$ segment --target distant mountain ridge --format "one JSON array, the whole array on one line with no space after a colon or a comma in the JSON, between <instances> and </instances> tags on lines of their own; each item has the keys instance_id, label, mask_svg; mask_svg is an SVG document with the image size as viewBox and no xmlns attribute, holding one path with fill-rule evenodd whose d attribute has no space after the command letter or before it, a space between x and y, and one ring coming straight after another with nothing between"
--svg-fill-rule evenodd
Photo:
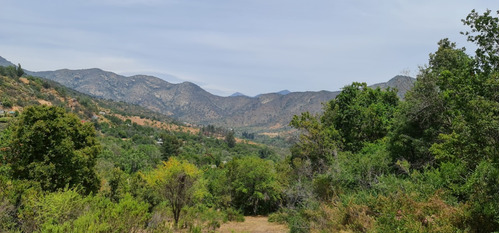
<instances>
[{"instance_id":1,"label":"distant mountain ridge","mask_svg":"<svg viewBox=\"0 0 500 233\"><path fill-rule=\"evenodd\" d=\"M336 97L340 92L321 91L317 92L296 92L282 91L278 93L270 93L252 97L241 95L226 97L217 96L210 93L195 84L188 82L173 84L153 76L139 75L127 77L99 69L93 69L73 70L63 69L54 71L34 72L25 71L29 74L56 81L65 86L96 97L135 104L176 118L182 121L200 124L211 124L234 128L250 128L254 131L260 131L279 130L287 127L293 116L306 111L317 113L322 111L322 104ZM398 88L401 97L413 85L414 79L409 77L397 76L385 83L380 83L373 86Z\"/></svg>"},{"instance_id":2,"label":"distant mountain ridge","mask_svg":"<svg viewBox=\"0 0 500 233\"><path fill-rule=\"evenodd\" d=\"M283 95L286 95L292 93L288 90L283 90L276 93Z\"/></svg>"},{"instance_id":3,"label":"distant mountain ridge","mask_svg":"<svg viewBox=\"0 0 500 233\"><path fill-rule=\"evenodd\" d=\"M8 67L9 66L14 66L16 65L11 62L0 56L0 66Z\"/></svg>"},{"instance_id":4,"label":"distant mountain ridge","mask_svg":"<svg viewBox=\"0 0 500 233\"><path fill-rule=\"evenodd\" d=\"M245 96L246 96L246 95L239 92L236 92L231 95L230 96L230 97Z\"/></svg>"},{"instance_id":5,"label":"distant mountain ridge","mask_svg":"<svg viewBox=\"0 0 500 233\"><path fill-rule=\"evenodd\" d=\"M398 89L398 97L402 99L403 97L404 99L404 94L412 88L416 79L408 76L398 75L391 79L387 82L383 83L379 83L369 86L373 88L380 87L381 89L385 89L389 87L396 88Z\"/></svg>"},{"instance_id":6,"label":"distant mountain ridge","mask_svg":"<svg viewBox=\"0 0 500 233\"><path fill-rule=\"evenodd\" d=\"M282 95L286 95L290 93L292 93L288 90L282 90L282 91L270 93L266 93L268 94L272 94L274 93ZM244 94L239 92L236 92L229 96L230 97L234 97L241 96L250 97ZM254 98L258 98L260 96L264 94L259 94L254 97Z\"/></svg>"}]
</instances>

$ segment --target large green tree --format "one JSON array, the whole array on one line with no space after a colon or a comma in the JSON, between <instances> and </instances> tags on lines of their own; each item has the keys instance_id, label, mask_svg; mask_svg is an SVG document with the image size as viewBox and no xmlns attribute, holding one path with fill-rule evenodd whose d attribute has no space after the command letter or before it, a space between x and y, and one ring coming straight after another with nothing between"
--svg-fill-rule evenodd
<instances>
[{"instance_id":1,"label":"large green tree","mask_svg":"<svg viewBox=\"0 0 500 233\"><path fill-rule=\"evenodd\" d=\"M301 133L297 142L290 148L292 155L291 161L293 167L307 165L304 167L305 171L302 175L310 177L315 173L322 173L327 169L332 158L336 156L340 142L339 132L333 127L328 127L320 121L319 116L313 115L308 112L304 112L299 116L295 115L290 124L294 128L301 130ZM307 166L309 164L312 166Z\"/></svg>"},{"instance_id":2,"label":"large green tree","mask_svg":"<svg viewBox=\"0 0 500 233\"><path fill-rule=\"evenodd\" d=\"M226 134L225 139L224 139L229 148L231 148L235 147L236 143L236 141L234 135L234 131L230 130L232 131L230 131Z\"/></svg>"},{"instance_id":3,"label":"large green tree","mask_svg":"<svg viewBox=\"0 0 500 233\"><path fill-rule=\"evenodd\" d=\"M183 143L182 140L178 139L175 135L165 133L161 135L162 142L161 146L162 158L166 162L170 157L174 156L178 156L181 150L180 150Z\"/></svg>"},{"instance_id":4,"label":"large green tree","mask_svg":"<svg viewBox=\"0 0 500 233\"><path fill-rule=\"evenodd\" d=\"M469 205L468 212L469 216L468 223L474 230L489 231L498 231L498 195L499 129L499 93L498 88L499 82L499 63L498 56L499 50L498 41L499 37L498 22L498 17L492 17L489 10L481 15L472 11L463 22L472 28L469 32L463 33L468 36L468 40L476 44L477 48L469 69L457 74L447 71L441 72L438 84L449 109L445 115L452 119L448 132L439 135L439 141L432 146L431 150L442 169L452 167L459 174L461 179L455 179L447 184L461 200L465 201Z\"/></svg>"},{"instance_id":5,"label":"large green tree","mask_svg":"<svg viewBox=\"0 0 500 233\"><path fill-rule=\"evenodd\" d=\"M227 165L227 174L231 188L232 203L235 208L243 210L245 214L267 214L277 209L281 189L279 184L276 170L272 161L270 160L264 160L257 157L242 157L244 158L231 160Z\"/></svg>"},{"instance_id":6,"label":"large green tree","mask_svg":"<svg viewBox=\"0 0 500 233\"><path fill-rule=\"evenodd\" d=\"M420 168L434 164L434 157L429 149L432 145L437 142L440 134L449 132L452 118L448 113L451 111L449 101L453 101L456 99L445 96L445 92L450 93L455 90L447 85L456 77L467 77L472 72L471 67L473 61L465 52L464 48L456 48L456 44L451 42L447 38L438 42L438 50L434 53L430 54L429 65L421 69L414 87L406 94L405 99L396 114L391 133L390 148L394 160L402 159L403 157L410 162L413 167Z\"/></svg>"},{"instance_id":7,"label":"large green tree","mask_svg":"<svg viewBox=\"0 0 500 233\"><path fill-rule=\"evenodd\" d=\"M383 90L379 88L371 88L367 87L366 83L355 83L348 86L344 87L341 93L334 99L328 102L325 106L325 111L322 117L322 123L328 127L333 127L338 130L342 140L341 146L344 151L358 152L366 142L372 142L385 136L386 135L394 113L399 101L396 90L392 89Z\"/></svg>"},{"instance_id":8,"label":"large green tree","mask_svg":"<svg viewBox=\"0 0 500 233\"><path fill-rule=\"evenodd\" d=\"M21 77L24 73L24 70L22 69L20 64L18 64L18 67L16 69L16 73L17 77Z\"/></svg>"},{"instance_id":9,"label":"large green tree","mask_svg":"<svg viewBox=\"0 0 500 233\"><path fill-rule=\"evenodd\" d=\"M179 221L181 214L183 208L192 204L195 199L203 197L205 190L201 184L202 173L196 166L184 160L179 160L172 156L168 161L151 172L145 175L144 177L149 185L160 194L161 197L168 201L172 211L176 226Z\"/></svg>"},{"instance_id":10,"label":"large green tree","mask_svg":"<svg viewBox=\"0 0 500 233\"><path fill-rule=\"evenodd\" d=\"M482 15L472 11L463 22L472 28L469 32L465 32L469 40L477 45L475 56L468 56L463 48L456 48L455 44L446 39L441 40L437 51L430 55L428 66L421 70L414 88L406 96L406 100L399 112L391 133L390 150L395 160L408 160L414 168L424 169L430 166L436 168L443 178L443 185L460 201L468 204L468 224L475 231L498 231L498 150L499 146L498 89L498 18L490 16L488 11Z\"/></svg>"},{"instance_id":11,"label":"large green tree","mask_svg":"<svg viewBox=\"0 0 500 233\"><path fill-rule=\"evenodd\" d=\"M299 116L294 116L290 124L293 127L302 131L299 140L292 148L292 159L298 158L311 161L312 167L315 173L321 173L327 169L330 160L337 155L339 151L348 151L356 153L362 149L365 143L373 142L384 137L388 132L394 113L399 101L395 90L391 89L383 90L376 88L375 89L367 87L366 83L355 83L343 88L342 92L334 99L325 104L323 114L315 116L307 112L303 113Z\"/></svg>"},{"instance_id":12,"label":"large green tree","mask_svg":"<svg viewBox=\"0 0 500 233\"><path fill-rule=\"evenodd\" d=\"M38 182L44 190L53 191L62 189L67 186L71 188L75 187L80 188L84 193L97 192L100 183L94 169L96 158L100 150L100 146L95 136L95 131L91 123L83 123L75 114L65 112L64 108L48 106L33 106L25 109L8 130L12 132L7 144L6 159L12 168L13 178L31 180Z\"/></svg>"}]
</instances>

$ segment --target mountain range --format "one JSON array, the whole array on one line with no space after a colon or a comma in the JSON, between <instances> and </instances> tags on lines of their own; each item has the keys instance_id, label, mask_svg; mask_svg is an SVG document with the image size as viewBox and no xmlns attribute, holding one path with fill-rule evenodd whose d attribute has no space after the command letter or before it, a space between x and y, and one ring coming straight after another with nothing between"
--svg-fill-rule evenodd
<instances>
[{"instance_id":1,"label":"mountain range","mask_svg":"<svg viewBox=\"0 0 500 233\"><path fill-rule=\"evenodd\" d=\"M97 97L117 101L121 101L139 105L154 111L171 116L181 121L199 124L210 124L233 128L246 128L256 132L280 131L287 127L292 117L306 111L317 113L322 110L322 104L336 97L341 91L295 92L290 92L286 90L276 93L261 94L255 97L249 97L239 93L228 97L223 97L211 94L195 84L188 82L174 84L153 76L142 75L124 76L111 72L98 69L90 69L76 70L60 69L62 70L37 72L26 71L28 74L52 80L77 91ZM392 87L398 89L398 94L401 98L406 91L410 89L416 79L405 76L396 76L387 82L373 85L370 87ZM0 65L6 63L4 59L0 59Z\"/></svg>"},{"instance_id":2,"label":"mountain range","mask_svg":"<svg viewBox=\"0 0 500 233\"><path fill-rule=\"evenodd\" d=\"M244 94L239 92L236 92L229 96L230 97L234 97L241 96L250 97ZM288 93L292 93L288 90L281 90L283 91L276 92L276 94L285 95L290 94ZM258 97L263 94L260 94L254 97Z\"/></svg>"},{"instance_id":3,"label":"mountain range","mask_svg":"<svg viewBox=\"0 0 500 233\"><path fill-rule=\"evenodd\" d=\"M11 62L0 56L0 66L4 66L5 67L10 66L14 66L16 65Z\"/></svg>"}]
</instances>

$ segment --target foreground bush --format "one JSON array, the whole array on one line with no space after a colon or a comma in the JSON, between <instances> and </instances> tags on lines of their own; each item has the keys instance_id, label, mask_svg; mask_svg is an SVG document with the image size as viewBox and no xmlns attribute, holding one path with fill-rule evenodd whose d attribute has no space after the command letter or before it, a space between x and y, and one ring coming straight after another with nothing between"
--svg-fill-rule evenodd
<instances>
[{"instance_id":1,"label":"foreground bush","mask_svg":"<svg viewBox=\"0 0 500 233\"><path fill-rule=\"evenodd\" d=\"M141 229L145 229L146 225L150 218L147 204L136 200L129 195L125 195L117 204L108 199L100 196L90 196L84 197L74 190L65 190L57 192L44 194L36 193L31 193L24 195L23 206L19 211L19 220L21 223L21 230L28 232L129 232L136 231Z\"/></svg>"}]
</instances>

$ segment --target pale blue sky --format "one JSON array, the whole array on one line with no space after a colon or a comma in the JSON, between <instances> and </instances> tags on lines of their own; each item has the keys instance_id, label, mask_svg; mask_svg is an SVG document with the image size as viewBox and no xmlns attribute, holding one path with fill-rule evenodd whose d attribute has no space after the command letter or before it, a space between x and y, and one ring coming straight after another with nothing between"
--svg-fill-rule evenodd
<instances>
[{"instance_id":1,"label":"pale blue sky","mask_svg":"<svg viewBox=\"0 0 500 233\"><path fill-rule=\"evenodd\" d=\"M464 37L458 32L468 30L460 21L473 9L483 12L487 9L498 10L498 1L494 0L418 0L371 1L353 0L232 0L59 0L45 1L35 0L0 0L0 56L33 71L53 70L62 68L79 69L96 67L121 74L152 74L174 83L185 81L194 82L214 94L227 95L237 92L253 95L284 90L299 91L338 90L354 81L362 81L371 84L385 81L408 70L412 76L417 73L418 67L427 63L429 53L434 52L440 38L449 38L460 46L468 46Z\"/></svg>"}]
</instances>

